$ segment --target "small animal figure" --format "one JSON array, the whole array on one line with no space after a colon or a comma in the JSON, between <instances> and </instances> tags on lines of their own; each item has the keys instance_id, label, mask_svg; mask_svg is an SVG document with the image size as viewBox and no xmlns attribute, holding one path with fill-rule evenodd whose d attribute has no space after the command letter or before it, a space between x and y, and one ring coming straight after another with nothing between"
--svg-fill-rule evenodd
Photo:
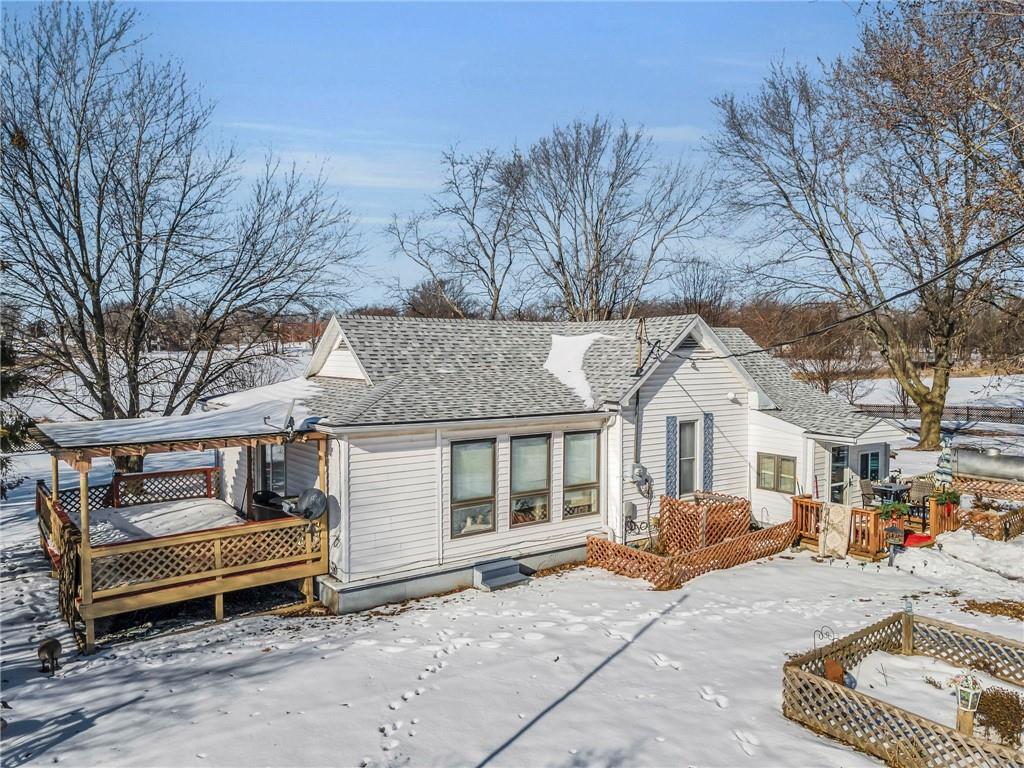
<instances>
[{"instance_id":1,"label":"small animal figure","mask_svg":"<svg viewBox=\"0 0 1024 768\"><path fill-rule=\"evenodd\" d=\"M59 662L59 658L62 651L62 647L58 639L50 637L43 640L38 647L37 654L41 664L41 672L49 671L51 678L56 670L60 668Z\"/></svg>"}]
</instances>

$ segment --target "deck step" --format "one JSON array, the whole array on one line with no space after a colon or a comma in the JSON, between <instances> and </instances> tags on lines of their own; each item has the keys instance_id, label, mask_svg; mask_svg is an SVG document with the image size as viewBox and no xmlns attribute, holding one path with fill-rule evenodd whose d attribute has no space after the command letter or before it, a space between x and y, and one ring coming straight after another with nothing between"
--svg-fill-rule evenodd
<instances>
[{"instance_id":1,"label":"deck step","mask_svg":"<svg viewBox=\"0 0 1024 768\"><path fill-rule=\"evenodd\" d=\"M474 566L473 579L473 586L484 591L489 591L518 584L527 581L529 577L521 573L519 561L509 558L493 561Z\"/></svg>"}]
</instances>

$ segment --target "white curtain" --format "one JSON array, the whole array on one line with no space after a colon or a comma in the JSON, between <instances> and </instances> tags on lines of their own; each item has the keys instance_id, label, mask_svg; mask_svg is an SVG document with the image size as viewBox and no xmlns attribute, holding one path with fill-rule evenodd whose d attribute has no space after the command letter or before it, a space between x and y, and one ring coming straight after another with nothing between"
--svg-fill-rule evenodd
<instances>
[{"instance_id":1,"label":"white curtain","mask_svg":"<svg viewBox=\"0 0 1024 768\"><path fill-rule=\"evenodd\" d=\"M565 434L564 439L565 463L565 473L564 484L570 486L597 482L598 433L580 433L578 434Z\"/></svg>"},{"instance_id":2,"label":"white curtain","mask_svg":"<svg viewBox=\"0 0 1024 768\"><path fill-rule=\"evenodd\" d=\"M544 490L548 489L549 465L549 438L545 436L515 438L511 439L511 493L516 494L536 490Z\"/></svg>"}]
</instances>

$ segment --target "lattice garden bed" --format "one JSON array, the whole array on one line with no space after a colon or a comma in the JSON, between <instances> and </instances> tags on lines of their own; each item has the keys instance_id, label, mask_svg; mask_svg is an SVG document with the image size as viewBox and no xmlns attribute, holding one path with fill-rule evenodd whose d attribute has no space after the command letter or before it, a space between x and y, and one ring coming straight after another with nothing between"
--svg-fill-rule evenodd
<instances>
[{"instance_id":1,"label":"lattice garden bed","mask_svg":"<svg viewBox=\"0 0 1024 768\"><path fill-rule=\"evenodd\" d=\"M765 529L750 531L750 502L740 498L708 494L700 496L693 502L661 497L658 550L667 554L646 551L593 536L587 539L587 563L629 577L645 579L659 590L675 589L693 578L707 572L728 568L780 552L791 544L795 535L795 524L791 521Z\"/></svg>"},{"instance_id":2,"label":"lattice garden bed","mask_svg":"<svg viewBox=\"0 0 1024 768\"><path fill-rule=\"evenodd\" d=\"M932 656L959 667L982 670L999 679L1018 685L1024 684L1024 644L933 619L905 614L896 614L851 635L789 660L783 667L783 715L817 732L827 735L896 766L914 767L919 766L1024 766L1024 753L973 735L968 735L824 678L825 659L835 660L846 670L855 668L864 658L877 651Z\"/></svg>"}]
</instances>

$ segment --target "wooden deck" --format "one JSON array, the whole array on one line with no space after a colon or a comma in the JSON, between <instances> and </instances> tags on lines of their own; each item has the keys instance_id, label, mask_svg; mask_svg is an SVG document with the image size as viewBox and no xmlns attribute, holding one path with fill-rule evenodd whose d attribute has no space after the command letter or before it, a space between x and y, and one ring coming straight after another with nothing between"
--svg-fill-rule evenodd
<instances>
[{"instance_id":1,"label":"wooden deck","mask_svg":"<svg viewBox=\"0 0 1024 768\"><path fill-rule=\"evenodd\" d=\"M909 546L931 546L935 537L942 533L958 529L962 524L962 517L957 505L938 505L934 499L929 499L928 523L926 527L918 518L883 520L878 509L856 508L852 509L852 521L850 534L849 553L851 557L872 561L881 560L889 554L885 541L885 528L892 525L900 527L908 534L915 533L930 537L931 540ZM817 549L822 502L805 496L793 496L792 501L793 520L802 545L808 548Z\"/></svg>"},{"instance_id":2,"label":"wooden deck","mask_svg":"<svg viewBox=\"0 0 1024 768\"><path fill-rule=\"evenodd\" d=\"M35 492L41 546L53 564L52 575L57 576L62 616L79 633L79 624L84 622L83 643L87 652L95 645L94 619L206 596L214 596L214 614L223 619L223 595L227 592L289 580L302 580L307 602L312 600L313 578L328 573L328 538L326 522L290 517L94 546L66 512L66 503L79 503L86 526L90 510L188 498L216 498L218 468L206 468L116 476L111 484L58 491L40 481Z\"/></svg>"}]
</instances>

